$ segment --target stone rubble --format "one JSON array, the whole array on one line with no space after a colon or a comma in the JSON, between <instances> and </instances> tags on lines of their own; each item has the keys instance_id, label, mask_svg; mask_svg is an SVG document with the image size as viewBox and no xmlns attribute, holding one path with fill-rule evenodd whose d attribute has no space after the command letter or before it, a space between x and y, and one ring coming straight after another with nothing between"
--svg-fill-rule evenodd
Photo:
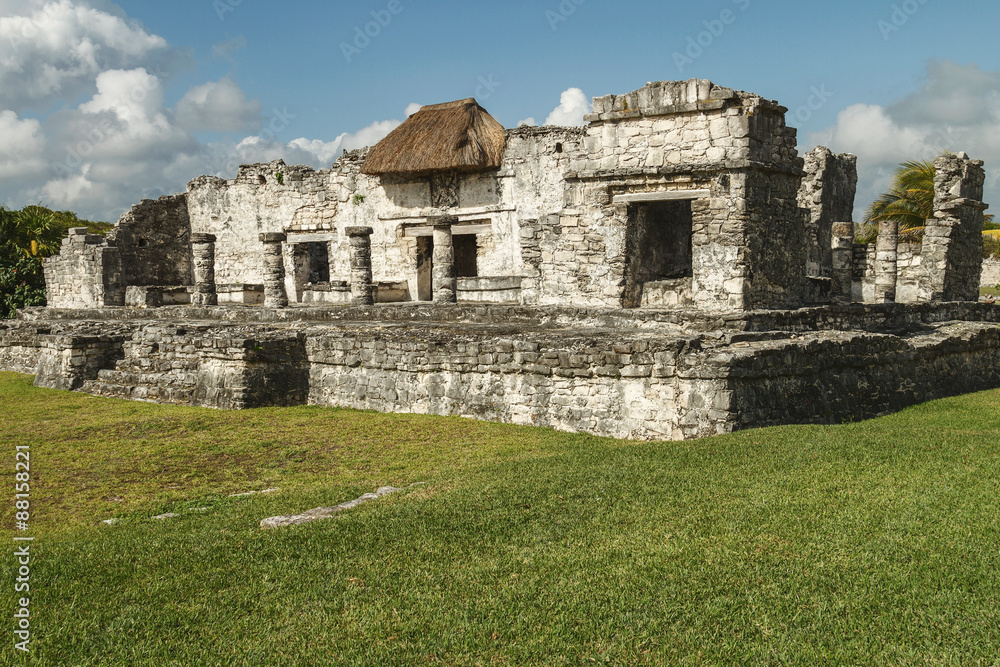
<instances>
[{"instance_id":1,"label":"stone rubble","mask_svg":"<svg viewBox=\"0 0 1000 667\"><path fill-rule=\"evenodd\" d=\"M387 486L378 488L374 493L367 493L355 499L330 507L320 507L295 515L274 516L261 520L260 527L266 529L282 527L292 525L300 525L323 519L330 518L342 511L352 509L362 504L405 489L425 484L421 482L402 488Z\"/></svg>"}]
</instances>

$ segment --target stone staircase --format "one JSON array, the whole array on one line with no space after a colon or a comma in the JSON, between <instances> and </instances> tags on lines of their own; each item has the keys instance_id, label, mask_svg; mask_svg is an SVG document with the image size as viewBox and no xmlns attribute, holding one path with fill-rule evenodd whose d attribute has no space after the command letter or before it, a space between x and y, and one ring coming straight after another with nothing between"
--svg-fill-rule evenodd
<instances>
[{"instance_id":1,"label":"stone staircase","mask_svg":"<svg viewBox=\"0 0 1000 667\"><path fill-rule=\"evenodd\" d=\"M165 327L149 327L136 333L135 337L123 345L124 357L115 363L115 368L99 370L97 379L87 381L82 388L85 392L110 397L162 403L191 404L198 379L199 359L191 340L184 331Z\"/></svg>"}]
</instances>

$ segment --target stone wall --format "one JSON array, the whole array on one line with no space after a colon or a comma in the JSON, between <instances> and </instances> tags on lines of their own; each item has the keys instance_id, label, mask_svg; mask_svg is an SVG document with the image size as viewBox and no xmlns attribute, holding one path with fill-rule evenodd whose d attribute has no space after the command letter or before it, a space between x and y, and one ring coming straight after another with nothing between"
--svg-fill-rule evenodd
<instances>
[{"instance_id":1,"label":"stone wall","mask_svg":"<svg viewBox=\"0 0 1000 667\"><path fill-rule=\"evenodd\" d=\"M318 171L277 162L242 167L234 180L200 177L189 184L188 203L193 231L216 234L217 280L220 284L260 283L261 250L256 239L260 233L286 233L286 288L294 300L315 299L302 277L312 274L296 244L326 244L330 282L350 281L348 242L344 230L351 226L372 227L371 250L374 283L407 283L411 299L429 292L420 286L421 238L429 235L428 219L445 214L458 217L454 234L477 234L477 278L523 279L519 297L523 303L619 306L625 301L639 305L641 288L626 275L635 255L626 243L642 207L626 199L631 195L674 193L692 201L692 285L684 301L711 310L797 306L802 302L805 279L798 267L806 249L796 191L803 161L797 157L795 131L784 124L784 107L760 97L694 80L652 84L626 95L598 99L586 128L520 128L509 131L501 168L495 172L428 177L369 177L359 172L367 151L346 154L328 170Z\"/></svg>"},{"instance_id":2,"label":"stone wall","mask_svg":"<svg viewBox=\"0 0 1000 667\"><path fill-rule=\"evenodd\" d=\"M818 147L804 155L805 173L798 194L799 206L809 211L806 230L808 247L806 270L808 276L814 278L832 278L832 225L837 222L848 222L852 220L857 181L857 157L849 154L836 155L824 147ZM820 294L812 291L806 296L809 302L818 303L823 301Z\"/></svg>"},{"instance_id":3,"label":"stone wall","mask_svg":"<svg viewBox=\"0 0 1000 667\"><path fill-rule=\"evenodd\" d=\"M733 397L731 409L737 416L737 428L804 422L837 423L885 414L919 402L1000 386L1000 325L984 326L974 323L952 323L930 327L919 336L848 332L813 335L797 341L775 341L711 362L724 367Z\"/></svg>"},{"instance_id":4,"label":"stone wall","mask_svg":"<svg viewBox=\"0 0 1000 667\"><path fill-rule=\"evenodd\" d=\"M125 213L108 235L109 242L118 248L122 266L121 280L125 286L179 286L192 284L191 252L190 239L191 227L189 219L186 194L162 197L157 200L144 200Z\"/></svg>"},{"instance_id":5,"label":"stone wall","mask_svg":"<svg viewBox=\"0 0 1000 667\"><path fill-rule=\"evenodd\" d=\"M985 174L982 161L972 160L964 153L950 154L939 156L935 162L935 181L934 216L926 222L923 240L922 259L924 278L920 292L921 300L978 300L982 257L982 230L984 210L989 207L982 202Z\"/></svg>"},{"instance_id":6,"label":"stone wall","mask_svg":"<svg viewBox=\"0 0 1000 667\"><path fill-rule=\"evenodd\" d=\"M55 308L88 308L124 305L125 289L122 280L122 263L119 250L113 243L100 236L89 234L86 228L73 228L62 242L59 254L45 259L43 266L45 276L48 306Z\"/></svg>"},{"instance_id":7,"label":"stone wall","mask_svg":"<svg viewBox=\"0 0 1000 667\"><path fill-rule=\"evenodd\" d=\"M1000 259L988 259L983 261L980 285L983 287L995 287L1000 284Z\"/></svg>"},{"instance_id":8,"label":"stone wall","mask_svg":"<svg viewBox=\"0 0 1000 667\"><path fill-rule=\"evenodd\" d=\"M914 303L919 301L920 284L923 276L922 255L922 245L914 243L900 243L897 248L897 270L896 301L900 303Z\"/></svg>"},{"instance_id":9,"label":"stone wall","mask_svg":"<svg viewBox=\"0 0 1000 667\"><path fill-rule=\"evenodd\" d=\"M460 416L641 439L681 439L779 423L834 422L882 413L931 398L1000 386L1000 306L952 301L944 304L849 306L763 312L722 318L686 319L669 312L560 310L517 307L381 308L398 321L375 322L364 316L380 307L328 310L342 321L287 324L203 322L213 309L174 308L190 321L107 320L102 323L62 319L0 325L0 343L8 342L10 351L0 354L0 369L25 371L35 358L36 385L79 389L101 395L233 409L271 405L311 404Z\"/></svg>"}]
</instances>

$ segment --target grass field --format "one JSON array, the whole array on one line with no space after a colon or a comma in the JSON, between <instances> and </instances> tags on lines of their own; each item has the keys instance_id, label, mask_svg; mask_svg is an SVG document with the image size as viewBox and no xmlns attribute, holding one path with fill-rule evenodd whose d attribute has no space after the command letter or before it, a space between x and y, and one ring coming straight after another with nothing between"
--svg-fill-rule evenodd
<instances>
[{"instance_id":1,"label":"grass field","mask_svg":"<svg viewBox=\"0 0 1000 667\"><path fill-rule=\"evenodd\" d=\"M638 443L458 419L302 407L229 412L123 402L33 388L28 376L0 373L0 423L8 515L0 538L12 545L15 447L28 445L31 453L31 656L13 650L16 562L10 555L0 562L1 599L9 633L0 651L3 664L74 665L573 665L604 664L999 665L1000 654L1000 391L938 401L875 420L841 425L772 428L683 443ZM420 485L317 523L268 531L258 528L261 518L342 502L386 484L400 485ZM228 494L279 486L275 494L231 498ZM181 515L168 521L151 518L166 511Z\"/></svg>"}]
</instances>

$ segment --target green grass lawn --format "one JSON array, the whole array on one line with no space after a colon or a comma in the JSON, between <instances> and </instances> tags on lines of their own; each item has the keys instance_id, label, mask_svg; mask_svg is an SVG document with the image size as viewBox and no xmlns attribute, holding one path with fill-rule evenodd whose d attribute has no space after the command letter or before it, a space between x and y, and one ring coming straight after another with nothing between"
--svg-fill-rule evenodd
<instances>
[{"instance_id":1,"label":"green grass lawn","mask_svg":"<svg viewBox=\"0 0 1000 667\"><path fill-rule=\"evenodd\" d=\"M0 539L12 545L14 446L31 445L32 656L13 651L16 562L8 555L0 564L6 632L0 655L3 664L90 665L571 665L604 664L999 665L1000 647L1000 391L938 401L875 420L842 425L778 427L683 443L638 443L458 419L302 407L228 412L124 402L33 388L28 376L0 373L0 424L8 515ZM266 531L257 526L262 518L346 501L383 485L427 483L313 524ZM280 486L275 494L230 498L228 494ZM170 521L150 518L164 511L181 514Z\"/></svg>"}]
</instances>

